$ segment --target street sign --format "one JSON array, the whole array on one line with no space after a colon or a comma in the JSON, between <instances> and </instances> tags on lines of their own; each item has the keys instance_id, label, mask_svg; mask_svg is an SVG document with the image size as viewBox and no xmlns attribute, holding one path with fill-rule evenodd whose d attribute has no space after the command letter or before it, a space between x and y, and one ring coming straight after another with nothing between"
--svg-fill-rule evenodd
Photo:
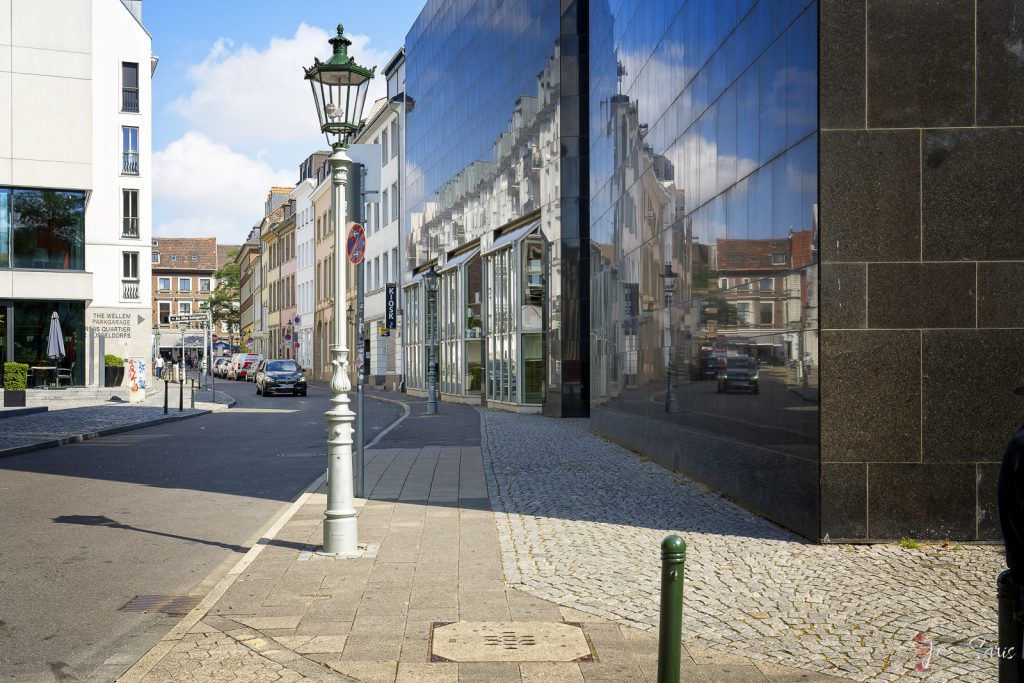
<instances>
[{"instance_id":1,"label":"street sign","mask_svg":"<svg viewBox=\"0 0 1024 683\"><path fill-rule=\"evenodd\" d=\"M189 314L185 315L173 315L169 316L169 322L206 322L208 318L206 315Z\"/></svg>"},{"instance_id":2,"label":"street sign","mask_svg":"<svg viewBox=\"0 0 1024 683\"><path fill-rule=\"evenodd\" d=\"M200 301L198 305L198 309L201 310L208 310L209 308L209 302L207 301Z\"/></svg>"},{"instance_id":3,"label":"street sign","mask_svg":"<svg viewBox=\"0 0 1024 683\"><path fill-rule=\"evenodd\" d=\"M214 334L212 334L211 337L211 341L215 343L216 342L218 341L218 335Z\"/></svg>"},{"instance_id":4,"label":"street sign","mask_svg":"<svg viewBox=\"0 0 1024 683\"><path fill-rule=\"evenodd\" d=\"M389 330L397 328L397 285L393 282L387 282L386 287L385 316L385 323L384 327Z\"/></svg>"},{"instance_id":5,"label":"street sign","mask_svg":"<svg viewBox=\"0 0 1024 683\"><path fill-rule=\"evenodd\" d=\"M353 264L358 264L362 262L365 255L366 242L365 233L361 225L357 223L351 227L348 235L347 246L347 251L349 259Z\"/></svg>"}]
</instances>

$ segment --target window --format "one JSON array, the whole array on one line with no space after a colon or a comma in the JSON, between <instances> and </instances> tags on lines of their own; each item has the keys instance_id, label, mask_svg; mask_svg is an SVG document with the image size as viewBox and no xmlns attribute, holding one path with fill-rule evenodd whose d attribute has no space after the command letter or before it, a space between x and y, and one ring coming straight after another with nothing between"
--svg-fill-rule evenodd
<instances>
[{"instance_id":1,"label":"window","mask_svg":"<svg viewBox=\"0 0 1024 683\"><path fill-rule=\"evenodd\" d=\"M772 253L772 265L786 265L786 255L783 253Z\"/></svg>"},{"instance_id":2,"label":"window","mask_svg":"<svg viewBox=\"0 0 1024 683\"><path fill-rule=\"evenodd\" d=\"M178 277L178 291L183 292L192 292L192 279L189 277Z\"/></svg>"},{"instance_id":3,"label":"window","mask_svg":"<svg viewBox=\"0 0 1024 683\"><path fill-rule=\"evenodd\" d=\"M728 288L728 278L720 278L719 282L719 286L720 290L727 290Z\"/></svg>"},{"instance_id":4,"label":"window","mask_svg":"<svg viewBox=\"0 0 1024 683\"><path fill-rule=\"evenodd\" d=\"M751 304L748 302L740 302L736 304L737 312L737 318L738 324L745 325L751 324Z\"/></svg>"},{"instance_id":5,"label":"window","mask_svg":"<svg viewBox=\"0 0 1024 683\"><path fill-rule=\"evenodd\" d=\"M393 183L391 193L391 215L393 219L397 219L399 210L398 205L399 201L398 186L397 182Z\"/></svg>"},{"instance_id":6,"label":"window","mask_svg":"<svg viewBox=\"0 0 1024 683\"><path fill-rule=\"evenodd\" d=\"M388 262L388 256L385 252L381 259L383 269L382 282L384 283L388 282L389 271Z\"/></svg>"},{"instance_id":7,"label":"window","mask_svg":"<svg viewBox=\"0 0 1024 683\"><path fill-rule=\"evenodd\" d=\"M392 145L391 146L391 158L397 156L398 152L398 144L399 140L398 129L398 121L392 121L390 125Z\"/></svg>"},{"instance_id":8,"label":"window","mask_svg":"<svg viewBox=\"0 0 1024 683\"><path fill-rule=\"evenodd\" d=\"M395 247L392 251L392 270L393 276L397 282L399 270L398 263L398 251Z\"/></svg>"},{"instance_id":9,"label":"window","mask_svg":"<svg viewBox=\"0 0 1024 683\"><path fill-rule=\"evenodd\" d=\"M211 278L199 278L199 292L209 293L211 290Z\"/></svg>"},{"instance_id":10,"label":"window","mask_svg":"<svg viewBox=\"0 0 1024 683\"><path fill-rule=\"evenodd\" d=\"M171 287L171 277L158 277L158 291L170 291Z\"/></svg>"},{"instance_id":11,"label":"window","mask_svg":"<svg viewBox=\"0 0 1024 683\"><path fill-rule=\"evenodd\" d=\"M382 165L386 164L388 160L388 135L387 131L383 131L381 137L381 145L382 161Z\"/></svg>"},{"instance_id":12,"label":"window","mask_svg":"<svg viewBox=\"0 0 1024 683\"><path fill-rule=\"evenodd\" d=\"M139 100L138 63L122 62L122 97L121 112L139 112Z\"/></svg>"},{"instance_id":13,"label":"window","mask_svg":"<svg viewBox=\"0 0 1024 683\"><path fill-rule=\"evenodd\" d=\"M152 263L155 264L159 264L160 262L160 256L159 252L152 252Z\"/></svg>"},{"instance_id":14,"label":"window","mask_svg":"<svg viewBox=\"0 0 1024 683\"><path fill-rule=\"evenodd\" d=\"M169 319L171 308L171 303L162 301L158 303L158 316L160 325L169 325Z\"/></svg>"},{"instance_id":15,"label":"window","mask_svg":"<svg viewBox=\"0 0 1024 683\"><path fill-rule=\"evenodd\" d=\"M138 210L138 189L122 189L122 238L139 238Z\"/></svg>"},{"instance_id":16,"label":"window","mask_svg":"<svg viewBox=\"0 0 1024 683\"><path fill-rule=\"evenodd\" d=\"M5 188L0 188L0 267L64 270L85 270L84 230L85 196L84 192Z\"/></svg>"},{"instance_id":17,"label":"window","mask_svg":"<svg viewBox=\"0 0 1024 683\"><path fill-rule=\"evenodd\" d=\"M138 252L122 252L123 260L123 278L128 279L138 279L139 267L138 259L139 255Z\"/></svg>"},{"instance_id":18,"label":"window","mask_svg":"<svg viewBox=\"0 0 1024 683\"><path fill-rule=\"evenodd\" d=\"M178 301L178 313L187 315L192 313L192 301Z\"/></svg>"},{"instance_id":19,"label":"window","mask_svg":"<svg viewBox=\"0 0 1024 683\"><path fill-rule=\"evenodd\" d=\"M388 215L389 199L389 193L386 188L383 192L381 204L381 225L386 225L389 221Z\"/></svg>"},{"instance_id":20,"label":"window","mask_svg":"<svg viewBox=\"0 0 1024 683\"><path fill-rule=\"evenodd\" d=\"M175 262L177 261L177 257L176 255L172 255L170 258L171 262Z\"/></svg>"},{"instance_id":21,"label":"window","mask_svg":"<svg viewBox=\"0 0 1024 683\"><path fill-rule=\"evenodd\" d=\"M759 322L763 325L771 325L773 322L773 304L770 302L762 302L760 305L760 313Z\"/></svg>"},{"instance_id":22,"label":"window","mask_svg":"<svg viewBox=\"0 0 1024 683\"><path fill-rule=\"evenodd\" d=\"M197 255L191 255L190 260L193 262L198 262L198 258Z\"/></svg>"},{"instance_id":23,"label":"window","mask_svg":"<svg viewBox=\"0 0 1024 683\"><path fill-rule=\"evenodd\" d=\"M374 279L373 288L376 289L380 286L379 282L380 278L380 260L378 256L374 260L373 265Z\"/></svg>"},{"instance_id":24,"label":"window","mask_svg":"<svg viewBox=\"0 0 1024 683\"><path fill-rule=\"evenodd\" d=\"M769 292L774 290L774 278L767 278L761 279L758 283L758 287L759 291L769 291Z\"/></svg>"},{"instance_id":25,"label":"window","mask_svg":"<svg viewBox=\"0 0 1024 683\"><path fill-rule=\"evenodd\" d=\"M139 175L139 144L138 137L139 129L135 127L122 126L122 174L127 175Z\"/></svg>"},{"instance_id":26,"label":"window","mask_svg":"<svg viewBox=\"0 0 1024 683\"><path fill-rule=\"evenodd\" d=\"M742 278L741 283L737 288L742 291L746 291L750 290L750 278Z\"/></svg>"}]
</instances>

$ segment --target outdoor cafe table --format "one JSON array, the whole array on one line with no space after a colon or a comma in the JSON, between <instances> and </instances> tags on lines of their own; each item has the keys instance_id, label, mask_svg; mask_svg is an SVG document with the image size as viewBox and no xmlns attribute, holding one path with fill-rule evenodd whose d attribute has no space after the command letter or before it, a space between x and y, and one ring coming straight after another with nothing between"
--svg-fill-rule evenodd
<instances>
[{"instance_id":1,"label":"outdoor cafe table","mask_svg":"<svg viewBox=\"0 0 1024 683\"><path fill-rule=\"evenodd\" d=\"M43 383L45 384L47 378L47 374L51 371L53 371L54 383L56 383L56 374L57 366L31 366L30 368L33 372L34 387L42 386L38 381L38 375L42 373L43 379Z\"/></svg>"}]
</instances>

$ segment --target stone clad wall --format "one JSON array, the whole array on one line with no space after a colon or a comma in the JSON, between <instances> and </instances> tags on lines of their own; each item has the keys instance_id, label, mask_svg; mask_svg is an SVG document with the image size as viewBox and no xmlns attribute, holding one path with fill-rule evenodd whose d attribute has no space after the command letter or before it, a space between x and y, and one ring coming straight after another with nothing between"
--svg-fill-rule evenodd
<instances>
[{"instance_id":1,"label":"stone clad wall","mask_svg":"<svg viewBox=\"0 0 1024 683\"><path fill-rule=\"evenodd\" d=\"M1024 193L1019 176L1024 148L1024 60L1019 55L1024 23L1014 18L1014 2L962 0L931 2L822 0L820 4L820 150L821 340L821 534L832 539L890 539L902 537L984 540L999 538L995 486L1002 449L1024 416L1024 402L1010 393L1024 382Z\"/></svg>"}]
</instances>

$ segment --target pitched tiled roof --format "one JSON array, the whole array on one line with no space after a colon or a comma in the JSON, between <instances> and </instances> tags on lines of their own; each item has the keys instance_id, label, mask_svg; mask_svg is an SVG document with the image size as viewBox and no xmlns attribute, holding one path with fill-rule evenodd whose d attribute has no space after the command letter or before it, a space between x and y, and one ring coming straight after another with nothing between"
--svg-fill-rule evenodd
<instances>
[{"instance_id":1,"label":"pitched tiled roof","mask_svg":"<svg viewBox=\"0 0 1024 683\"><path fill-rule=\"evenodd\" d=\"M153 263L153 269L199 270L212 271L216 270L218 266L218 250L215 238L169 238L159 237L153 239L153 251L159 254L159 264Z\"/></svg>"},{"instance_id":2,"label":"pitched tiled roof","mask_svg":"<svg viewBox=\"0 0 1024 683\"><path fill-rule=\"evenodd\" d=\"M239 249L241 245L218 244L216 248L217 250L217 269L223 268L227 264L234 260L228 257L230 253Z\"/></svg>"}]
</instances>

